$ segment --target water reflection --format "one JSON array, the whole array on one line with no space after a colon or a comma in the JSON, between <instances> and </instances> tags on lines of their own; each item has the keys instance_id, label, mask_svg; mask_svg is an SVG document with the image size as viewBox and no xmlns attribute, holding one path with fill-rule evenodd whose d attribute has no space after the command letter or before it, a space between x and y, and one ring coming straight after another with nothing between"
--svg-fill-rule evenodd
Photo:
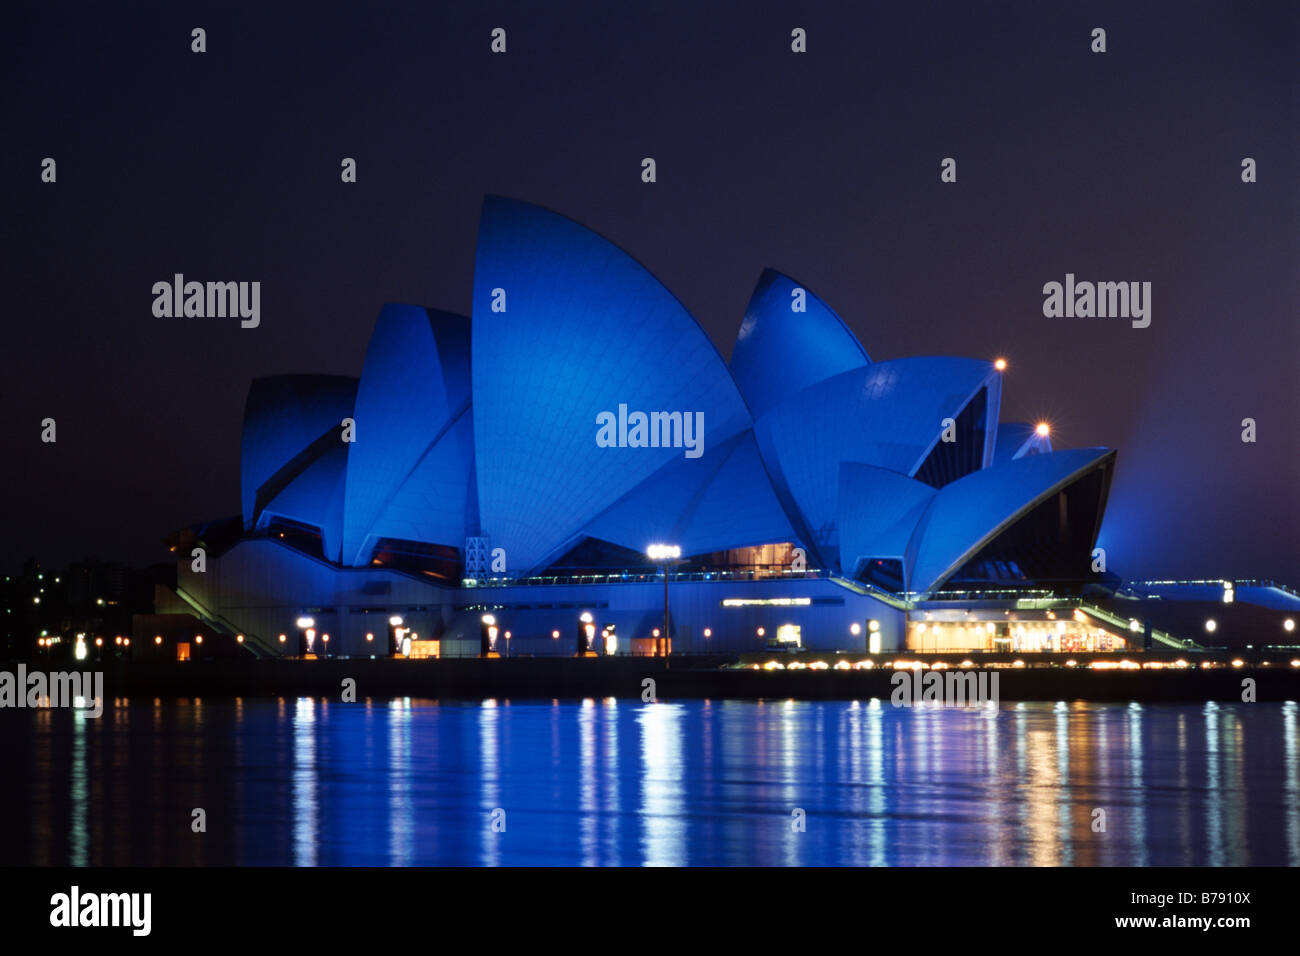
<instances>
[{"instance_id":1,"label":"water reflection","mask_svg":"<svg viewBox=\"0 0 1300 956\"><path fill-rule=\"evenodd\" d=\"M616 698L607 698L604 703L606 709L603 724L603 744L604 748L603 773L604 802L601 808L601 817L604 827L603 841L604 855L602 862L606 865L621 865L618 834L621 806L619 790L621 780L619 757L619 723L618 704Z\"/></svg>"},{"instance_id":2,"label":"water reflection","mask_svg":"<svg viewBox=\"0 0 1300 956\"><path fill-rule=\"evenodd\" d=\"M293 724L294 759L292 784L293 864L297 866L316 866L318 848L317 823L315 702L308 698L300 698L296 703Z\"/></svg>"},{"instance_id":3,"label":"water reflection","mask_svg":"<svg viewBox=\"0 0 1300 956\"><path fill-rule=\"evenodd\" d=\"M86 717L79 709L72 712L73 741L69 791L71 804L69 865L84 866L88 864L88 823L87 818L89 810L88 779L86 745Z\"/></svg>"},{"instance_id":4,"label":"water reflection","mask_svg":"<svg viewBox=\"0 0 1300 956\"><path fill-rule=\"evenodd\" d=\"M29 771L0 781L0 812L6 822L0 864L580 865L1300 865L1300 708L1294 703L1171 705L1014 704L997 711L891 707L888 702L589 701L444 703L407 698L351 704L303 700L112 701L99 721L61 710L0 712L0 760ZM193 807L204 807L230 838L187 837Z\"/></svg>"},{"instance_id":5,"label":"water reflection","mask_svg":"<svg viewBox=\"0 0 1300 956\"><path fill-rule=\"evenodd\" d=\"M663 703L644 707L637 718L641 731L641 798L640 817L642 829L643 863L650 866L673 865L688 862L684 858L684 822L681 810L683 764L680 737L680 722L687 705L675 703Z\"/></svg>"},{"instance_id":6,"label":"water reflection","mask_svg":"<svg viewBox=\"0 0 1300 956\"><path fill-rule=\"evenodd\" d=\"M414 805L411 778L410 734L411 714L409 698L398 698L389 702L388 717L388 801L389 817L388 836L389 853L387 863L398 866L412 865L413 837L415 828Z\"/></svg>"},{"instance_id":7,"label":"water reflection","mask_svg":"<svg viewBox=\"0 0 1300 956\"><path fill-rule=\"evenodd\" d=\"M1219 750L1220 726L1220 706L1214 702L1208 702L1204 709L1204 722L1206 757L1205 766L1205 784L1207 795L1205 803L1205 831L1209 845L1210 865L1222 867L1225 863L1222 822L1223 805L1220 786L1222 757Z\"/></svg>"},{"instance_id":8,"label":"water reflection","mask_svg":"<svg viewBox=\"0 0 1300 956\"><path fill-rule=\"evenodd\" d=\"M1136 854L1130 865L1149 866L1145 836L1147 829L1145 805L1140 796L1144 788L1143 775L1142 705L1135 702L1129 704L1127 716L1128 752L1128 784L1133 795L1130 817L1130 841Z\"/></svg>"},{"instance_id":9,"label":"water reflection","mask_svg":"<svg viewBox=\"0 0 1300 956\"><path fill-rule=\"evenodd\" d=\"M1297 712L1298 708L1295 702L1289 701L1282 704L1284 782L1287 856L1286 865L1291 866L1300 866L1300 761L1297 757Z\"/></svg>"},{"instance_id":10,"label":"water reflection","mask_svg":"<svg viewBox=\"0 0 1300 956\"><path fill-rule=\"evenodd\" d=\"M581 861L583 865L598 865L599 861L596 851L597 844L598 808L597 774L598 770L596 743L596 716L594 700L587 699L582 701L578 719L579 743L579 777L580 845Z\"/></svg>"},{"instance_id":11,"label":"water reflection","mask_svg":"<svg viewBox=\"0 0 1300 956\"><path fill-rule=\"evenodd\" d=\"M508 813L503 817L506 808L502 807L498 732L500 721L497 700L484 700L478 712L478 732L479 752L478 769L480 788L479 806L486 824L481 827L481 850L479 861L486 865L499 865L501 861L502 826L509 823Z\"/></svg>"}]
</instances>

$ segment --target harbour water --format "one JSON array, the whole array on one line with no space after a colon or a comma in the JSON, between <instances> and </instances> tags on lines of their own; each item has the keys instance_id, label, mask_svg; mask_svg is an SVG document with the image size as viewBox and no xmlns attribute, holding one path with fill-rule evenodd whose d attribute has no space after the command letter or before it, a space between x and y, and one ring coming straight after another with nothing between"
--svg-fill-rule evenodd
<instances>
[{"instance_id":1,"label":"harbour water","mask_svg":"<svg viewBox=\"0 0 1300 956\"><path fill-rule=\"evenodd\" d=\"M110 701L97 721L63 709L1 711L0 864L73 865L1088 865L1300 865L1300 708L1296 703L1180 704L1005 703L996 712L936 707L897 708L884 701L441 701L401 698L342 703L314 698L248 698L232 700Z\"/></svg>"}]
</instances>

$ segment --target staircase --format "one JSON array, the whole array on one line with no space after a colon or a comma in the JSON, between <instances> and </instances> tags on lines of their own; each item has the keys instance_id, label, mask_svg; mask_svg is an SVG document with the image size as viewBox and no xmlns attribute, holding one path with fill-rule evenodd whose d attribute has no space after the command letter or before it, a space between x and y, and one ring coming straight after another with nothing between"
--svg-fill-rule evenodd
<instances>
[{"instance_id":1,"label":"staircase","mask_svg":"<svg viewBox=\"0 0 1300 956\"><path fill-rule=\"evenodd\" d=\"M241 632L244 637L243 646L259 658L272 658L281 656L274 645L259 636L242 631L230 621L206 607L195 596L178 586L173 589L174 593L192 609L201 622L216 632L229 636L233 641Z\"/></svg>"}]
</instances>

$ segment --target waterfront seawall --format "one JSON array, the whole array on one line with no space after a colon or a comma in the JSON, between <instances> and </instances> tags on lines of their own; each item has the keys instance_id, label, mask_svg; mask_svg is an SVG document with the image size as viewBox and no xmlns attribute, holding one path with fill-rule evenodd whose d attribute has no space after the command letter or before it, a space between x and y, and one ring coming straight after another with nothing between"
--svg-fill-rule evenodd
<instances>
[{"instance_id":1,"label":"waterfront seawall","mask_svg":"<svg viewBox=\"0 0 1300 956\"><path fill-rule=\"evenodd\" d=\"M758 670L728 666L730 659L715 657L654 658L624 657L593 659L555 658L404 660L387 659L158 661L110 661L96 666L104 671L104 692L107 697L342 697L345 680L355 680L356 698L404 696L437 699L503 699L642 698L651 679L656 699L889 699L895 687L892 668L878 667L868 670ZM1004 701L1199 701L1242 702L1245 680L1254 680L1254 698L1260 701L1300 700L1300 669L1278 663L1252 665L1152 670L1095 670L1080 666L998 667L998 697ZM981 660L967 670L987 669L995 664Z\"/></svg>"}]
</instances>

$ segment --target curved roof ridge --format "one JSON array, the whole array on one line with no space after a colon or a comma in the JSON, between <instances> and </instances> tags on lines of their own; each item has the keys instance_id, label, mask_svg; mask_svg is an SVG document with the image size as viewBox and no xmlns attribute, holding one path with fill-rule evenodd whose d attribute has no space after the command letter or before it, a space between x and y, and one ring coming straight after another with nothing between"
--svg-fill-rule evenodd
<instances>
[{"instance_id":1,"label":"curved roof ridge","mask_svg":"<svg viewBox=\"0 0 1300 956\"><path fill-rule=\"evenodd\" d=\"M778 270L765 267L751 295L733 347L729 369L755 418L806 388L844 372L872 364L864 347L840 316L810 288ZM797 312L792 297L797 292L803 292L803 309Z\"/></svg>"},{"instance_id":2,"label":"curved roof ridge","mask_svg":"<svg viewBox=\"0 0 1300 956\"><path fill-rule=\"evenodd\" d=\"M366 541L389 503L416 471L417 464L436 437L444 432L469 401L471 390L469 318L460 315L417 305L387 303L381 308L369 343L355 405L357 436L347 464L342 532L342 562L353 566L367 562Z\"/></svg>"},{"instance_id":3,"label":"curved roof ridge","mask_svg":"<svg viewBox=\"0 0 1300 956\"><path fill-rule=\"evenodd\" d=\"M1112 465L1117 452L1104 446L1058 451L1020 458L971 473L941 488L918 522L908 546L909 558L905 563L915 591L926 594L939 585L996 536L1043 501L1096 468ZM986 520L990 510L996 508L995 519L989 525Z\"/></svg>"},{"instance_id":4,"label":"curved roof ridge","mask_svg":"<svg viewBox=\"0 0 1300 956\"><path fill-rule=\"evenodd\" d=\"M693 321L700 333L712 348L714 353L725 369L727 364L716 344L691 311L666 282L621 244L573 217L545 205L497 193L484 193L484 205L490 200L498 200L532 207L564 220L580 228L601 240L604 244L617 251L637 265L664 290ZM480 212L480 224L483 219Z\"/></svg>"},{"instance_id":5,"label":"curved roof ridge","mask_svg":"<svg viewBox=\"0 0 1300 956\"><path fill-rule=\"evenodd\" d=\"M857 461L913 477L943 432L942 418L957 415L998 374L991 363L975 359L946 357L917 357L891 360L848 370L803 389L764 414L755 425L755 432L779 494L790 496L815 547L834 554L837 543L835 524L840 461Z\"/></svg>"},{"instance_id":6,"label":"curved roof ridge","mask_svg":"<svg viewBox=\"0 0 1300 956\"><path fill-rule=\"evenodd\" d=\"M325 433L353 413L359 380L350 376L294 373L259 377L253 380L246 395L240 442L240 488L242 517L245 529L253 528L260 511L259 494L265 485L308 450Z\"/></svg>"},{"instance_id":7,"label":"curved roof ridge","mask_svg":"<svg viewBox=\"0 0 1300 956\"><path fill-rule=\"evenodd\" d=\"M590 520L674 458L685 456L694 468L699 455L752 426L752 417L716 346L684 304L635 257L578 221L531 203L491 195L484 200L475 261L471 357L478 492L482 532L506 550L511 572L532 571ZM631 445L623 428L614 444L596 442L604 414L629 417L636 413L675 412L678 420L671 442ZM687 423L703 433L690 436L696 447L683 449Z\"/></svg>"}]
</instances>

